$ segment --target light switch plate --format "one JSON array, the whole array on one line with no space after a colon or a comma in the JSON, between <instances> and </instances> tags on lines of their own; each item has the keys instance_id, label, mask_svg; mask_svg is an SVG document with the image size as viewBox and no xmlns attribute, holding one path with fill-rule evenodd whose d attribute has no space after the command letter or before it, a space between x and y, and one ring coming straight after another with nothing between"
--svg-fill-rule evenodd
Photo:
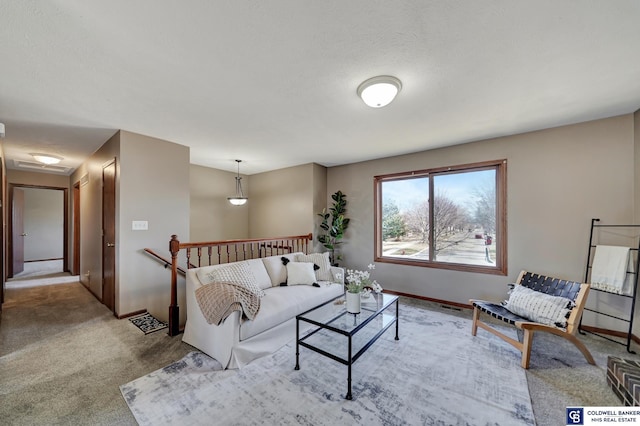
<instances>
[{"instance_id":1,"label":"light switch plate","mask_svg":"<svg viewBox=\"0 0 640 426\"><path fill-rule=\"evenodd\" d=\"M132 221L132 230L148 230L148 221Z\"/></svg>"}]
</instances>

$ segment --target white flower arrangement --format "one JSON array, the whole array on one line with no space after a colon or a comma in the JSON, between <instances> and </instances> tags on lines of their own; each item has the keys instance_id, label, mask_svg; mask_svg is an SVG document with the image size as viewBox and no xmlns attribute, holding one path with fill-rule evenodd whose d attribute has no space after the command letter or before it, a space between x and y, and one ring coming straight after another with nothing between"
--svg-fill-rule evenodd
<instances>
[{"instance_id":1,"label":"white flower arrangement","mask_svg":"<svg viewBox=\"0 0 640 426\"><path fill-rule=\"evenodd\" d=\"M347 291L351 293L361 293L367 289L376 293L382 292L383 288L376 280L372 280L370 276L370 271L375 269L375 264L369 264L368 269L370 270L364 271L347 269L346 278L346 283Z\"/></svg>"}]
</instances>

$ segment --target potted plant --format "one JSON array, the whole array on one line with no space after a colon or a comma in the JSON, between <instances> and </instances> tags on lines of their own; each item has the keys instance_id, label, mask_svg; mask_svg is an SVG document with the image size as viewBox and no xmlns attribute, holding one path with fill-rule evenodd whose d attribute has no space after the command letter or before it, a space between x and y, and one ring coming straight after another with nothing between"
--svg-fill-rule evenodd
<instances>
[{"instance_id":1,"label":"potted plant","mask_svg":"<svg viewBox=\"0 0 640 426\"><path fill-rule=\"evenodd\" d=\"M324 247L330 251L330 260L332 265L337 266L340 259L336 258L336 250L341 243L345 231L348 227L350 219L345 217L346 209L346 195L339 190L332 195L333 204L328 213L325 208L319 215L322 219L320 227L324 232L319 235L317 239Z\"/></svg>"},{"instance_id":2,"label":"potted plant","mask_svg":"<svg viewBox=\"0 0 640 426\"><path fill-rule=\"evenodd\" d=\"M355 270L347 269L347 274L345 282L346 288L346 297L347 311L350 313L360 313L361 301L361 294L366 291L368 295L372 290L375 294L382 292L382 286L377 281L372 279L369 272L375 269L375 264L368 264L368 271Z\"/></svg>"}]
</instances>

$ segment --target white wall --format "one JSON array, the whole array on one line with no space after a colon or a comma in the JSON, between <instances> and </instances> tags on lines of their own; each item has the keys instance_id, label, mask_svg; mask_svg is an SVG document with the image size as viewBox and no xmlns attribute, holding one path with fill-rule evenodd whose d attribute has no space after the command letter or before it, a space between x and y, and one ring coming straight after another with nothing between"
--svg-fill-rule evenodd
<instances>
[{"instance_id":1,"label":"white wall","mask_svg":"<svg viewBox=\"0 0 640 426\"><path fill-rule=\"evenodd\" d=\"M63 190L33 188L21 188L24 192L24 230L27 235L24 239L24 261L34 261L52 259L62 259L64 255L64 194Z\"/></svg>"},{"instance_id":2,"label":"white wall","mask_svg":"<svg viewBox=\"0 0 640 426\"><path fill-rule=\"evenodd\" d=\"M508 277L419 267L377 263L375 276L385 288L426 297L466 304L470 298L500 300L505 297L505 284L514 280L522 269L579 281L584 280L591 218L599 218L608 223L632 223L634 218L634 116L630 114L623 116L423 152L332 168L328 169L328 195L340 189L347 194L350 223L343 249L349 267L363 268L372 261L374 253L373 240L373 179L375 175L507 158Z\"/></svg>"}]
</instances>

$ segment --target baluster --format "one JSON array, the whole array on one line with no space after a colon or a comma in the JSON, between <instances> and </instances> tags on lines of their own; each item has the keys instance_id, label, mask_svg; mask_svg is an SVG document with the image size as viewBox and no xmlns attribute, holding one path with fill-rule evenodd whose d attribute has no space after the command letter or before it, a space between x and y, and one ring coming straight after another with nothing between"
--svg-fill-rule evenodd
<instances>
[{"instance_id":1,"label":"baluster","mask_svg":"<svg viewBox=\"0 0 640 426\"><path fill-rule=\"evenodd\" d=\"M191 260L190 262L191 256L191 248L186 248L186 253L187 265L187 269L190 269L191 267Z\"/></svg>"}]
</instances>

